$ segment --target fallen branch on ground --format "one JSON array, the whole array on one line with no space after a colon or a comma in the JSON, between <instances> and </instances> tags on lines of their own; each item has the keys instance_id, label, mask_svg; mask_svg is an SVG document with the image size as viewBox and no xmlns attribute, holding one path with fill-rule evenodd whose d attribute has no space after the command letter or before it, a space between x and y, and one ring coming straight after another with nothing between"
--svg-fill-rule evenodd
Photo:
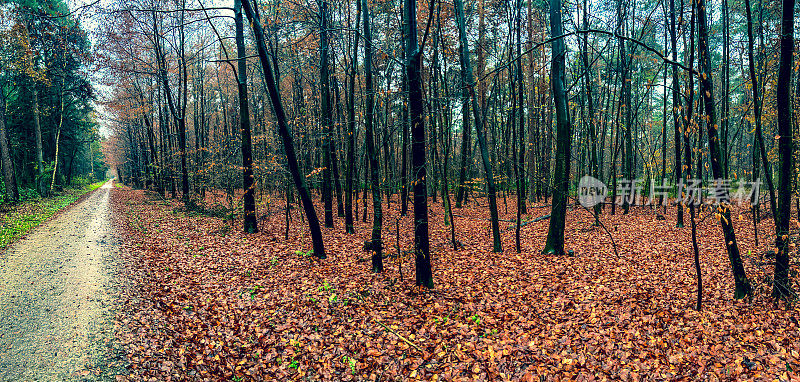
<instances>
[{"instance_id":1,"label":"fallen branch on ground","mask_svg":"<svg viewBox=\"0 0 800 382\"><path fill-rule=\"evenodd\" d=\"M415 344L401 335L384 324L376 319L373 318L373 320L387 330L394 334L410 346L419 351L419 352L424 354L423 350Z\"/></svg>"}]
</instances>

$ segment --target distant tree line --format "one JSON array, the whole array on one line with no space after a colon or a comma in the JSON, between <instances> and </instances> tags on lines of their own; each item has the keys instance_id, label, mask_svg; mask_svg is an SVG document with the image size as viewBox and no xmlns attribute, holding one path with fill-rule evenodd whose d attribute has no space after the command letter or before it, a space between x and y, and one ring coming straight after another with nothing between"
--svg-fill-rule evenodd
<instances>
[{"instance_id":1,"label":"distant tree line","mask_svg":"<svg viewBox=\"0 0 800 382\"><path fill-rule=\"evenodd\" d=\"M59 0L25 1L3 2L0 8L0 122L0 164L2 171L3 203L12 203L26 197L44 196L78 180L87 181L104 178L107 170L93 104L95 92L88 78L92 56L88 36L64 2Z\"/></svg>"}]
</instances>

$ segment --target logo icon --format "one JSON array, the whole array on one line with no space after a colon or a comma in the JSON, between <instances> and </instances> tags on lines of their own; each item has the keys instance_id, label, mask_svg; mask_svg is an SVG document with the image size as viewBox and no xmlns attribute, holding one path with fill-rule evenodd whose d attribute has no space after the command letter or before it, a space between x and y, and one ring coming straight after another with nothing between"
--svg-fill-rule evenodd
<instances>
[{"instance_id":1,"label":"logo icon","mask_svg":"<svg viewBox=\"0 0 800 382\"><path fill-rule=\"evenodd\" d=\"M604 201L608 193L608 187L601 181L591 176L585 175L579 180L578 191L579 202L583 206L589 208L594 206Z\"/></svg>"}]
</instances>

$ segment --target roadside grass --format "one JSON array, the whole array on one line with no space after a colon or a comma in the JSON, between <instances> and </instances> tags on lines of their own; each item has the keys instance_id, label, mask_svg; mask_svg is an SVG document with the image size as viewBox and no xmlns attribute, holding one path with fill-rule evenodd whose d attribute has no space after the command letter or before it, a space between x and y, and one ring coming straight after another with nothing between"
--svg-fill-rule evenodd
<instances>
[{"instance_id":1,"label":"roadside grass","mask_svg":"<svg viewBox=\"0 0 800 382\"><path fill-rule=\"evenodd\" d=\"M59 211L77 200L86 193L93 191L103 185L105 181L83 185L66 189L62 192L52 196L43 198L36 196L22 201L14 205L2 206L8 209L0 213L0 249L4 249L18 239Z\"/></svg>"}]
</instances>

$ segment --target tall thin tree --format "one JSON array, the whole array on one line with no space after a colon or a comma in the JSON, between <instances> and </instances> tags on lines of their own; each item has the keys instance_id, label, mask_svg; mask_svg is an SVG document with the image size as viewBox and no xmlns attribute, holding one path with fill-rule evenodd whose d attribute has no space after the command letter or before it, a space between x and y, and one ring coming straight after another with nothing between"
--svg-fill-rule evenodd
<instances>
[{"instance_id":1,"label":"tall thin tree","mask_svg":"<svg viewBox=\"0 0 800 382\"><path fill-rule=\"evenodd\" d=\"M292 136L288 126L286 115L274 75L272 65L268 55L264 32L260 20L250 0L241 0L246 15L249 21L255 37L259 59L262 66L264 78L278 126L278 132L283 144L289 170L293 181L300 197L309 226L309 230L311 235L314 255L320 258L326 258L325 250L318 218L305 182L305 177L301 175L298 164Z\"/></svg>"},{"instance_id":2,"label":"tall thin tree","mask_svg":"<svg viewBox=\"0 0 800 382\"><path fill-rule=\"evenodd\" d=\"M473 117L475 124L476 133L481 152L482 161L487 185L487 196L489 200L490 216L493 239L493 252L502 252L502 246L499 228L499 217L497 208L496 191L492 166L489 156L485 133L485 121L481 113L482 109L478 99L478 95L475 90L475 82L472 70L466 36L466 21L465 19L462 0L454 0L455 13L457 26L459 31L460 49L460 57L462 64L462 81L467 88L470 94Z\"/></svg>"},{"instance_id":3,"label":"tall thin tree","mask_svg":"<svg viewBox=\"0 0 800 382\"><path fill-rule=\"evenodd\" d=\"M373 205L373 225L371 238L372 262L372 272L383 272L382 253L382 240L381 236L382 226L382 211L380 185L379 153L375 146L374 128L375 108L375 88L373 82L373 46L370 21L370 15L367 0L362 0L363 31L365 42L364 53L365 89L365 134L367 159L369 163L370 177Z\"/></svg>"},{"instance_id":4,"label":"tall thin tree","mask_svg":"<svg viewBox=\"0 0 800 382\"><path fill-rule=\"evenodd\" d=\"M422 45L418 44L417 29L416 0L405 0L405 6L407 29L405 50L406 54L405 70L408 83L408 92L409 118L411 125L412 151L412 167L414 182L414 229L416 285L433 288L428 223L427 186L426 174L427 170L424 110L424 94L422 86L422 55L424 44L424 39ZM429 13L428 28L425 33L426 38L433 15Z\"/></svg>"},{"instance_id":5,"label":"tall thin tree","mask_svg":"<svg viewBox=\"0 0 800 382\"><path fill-rule=\"evenodd\" d=\"M709 160L711 164L712 174L716 182L724 182L724 173L721 161L720 144L718 134L718 122L714 97L712 67L708 37L708 21L706 4L705 0L697 0L696 5L698 20L698 48L700 67L699 79L706 119L707 140L709 149ZM718 208L718 219L722 229L728 255L733 273L735 285L734 298L739 299L752 295L752 290L743 265L731 218L728 188L720 187L720 202Z\"/></svg>"},{"instance_id":6,"label":"tall thin tree","mask_svg":"<svg viewBox=\"0 0 800 382\"><path fill-rule=\"evenodd\" d=\"M355 94L357 67L358 45L360 38L360 32L359 28L361 13L361 1L357 1L357 9L355 25L355 35L353 39L353 51L349 66L347 105L348 109L347 134L347 152L345 188L345 229L347 233L351 234L355 233L353 218L353 200L355 168L356 163L355 158L355 127L356 123L355 118Z\"/></svg>"},{"instance_id":7,"label":"tall thin tree","mask_svg":"<svg viewBox=\"0 0 800 382\"><path fill-rule=\"evenodd\" d=\"M564 232L568 194L570 165L571 137L572 128L568 113L566 90L564 84L566 53L566 46L563 38L555 38L551 44L552 53L551 62L551 85L556 115L556 152L551 213L547 238L543 253L547 254L564 255ZM563 32L563 27L561 11L562 5L561 0L550 0L550 6L549 17L552 37L562 36Z\"/></svg>"},{"instance_id":8,"label":"tall thin tree","mask_svg":"<svg viewBox=\"0 0 800 382\"><path fill-rule=\"evenodd\" d=\"M332 190L331 166L332 164L331 155L332 135L332 116L330 86L329 45L328 32L328 2L325 0L319 0L319 7L320 29L320 88L321 119L323 131L323 142L322 146L323 156L322 181L322 196L324 207L324 222L326 227L333 227Z\"/></svg>"},{"instance_id":9,"label":"tall thin tree","mask_svg":"<svg viewBox=\"0 0 800 382\"><path fill-rule=\"evenodd\" d=\"M778 147L780 162L780 173L778 193L778 216L776 216L776 243L778 251L776 255L772 296L776 298L783 298L788 299L793 296L792 289L788 275L790 262L789 243L789 221L791 217L791 182L793 175L793 152L791 88L794 40L793 36L794 26L794 14L795 0L783 0L780 40L780 59L776 89L778 121L778 132L779 138Z\"/></svg>"},{"instance_id":10,"label":"tall thin tree","mask_svg":"<svg viewBox=\"0 0 800 382\"><path fill-rule=\"evenodd\" d=\"M246 51L244 41L244 30L243 15L241 7L241 0L234 0L238 72L237 81L239 97L241 140L241 147L243 166L243 185L244 219L243 228L245 232L252 233L258 232L255 205L254 191L255 187L253 168L252 150L251 127L247 79Z\"/></svg>"}]
</instances>

